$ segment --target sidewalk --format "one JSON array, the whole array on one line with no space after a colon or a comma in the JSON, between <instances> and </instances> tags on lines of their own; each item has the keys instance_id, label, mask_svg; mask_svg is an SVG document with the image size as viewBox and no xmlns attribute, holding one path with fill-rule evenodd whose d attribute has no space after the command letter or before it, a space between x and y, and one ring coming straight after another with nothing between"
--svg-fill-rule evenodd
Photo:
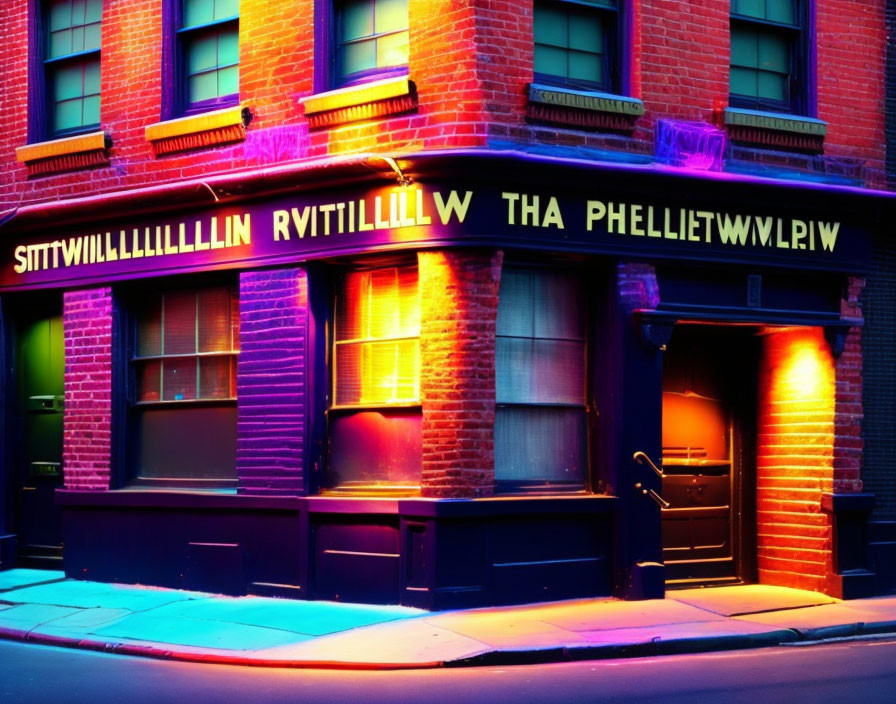
<instances>
[{"instance_id":1,"label":"sidewalk","mask_svg":"<svg viewBox=\"0 0 896 704\"><path fill-rule=\"evenodd\" d=\"M663 600L628 602L608 598L577 600L521 606L432 613L399 606L376 606L249 597L232 598L209 594L124 585L67 580L61 572L17 569L0 572L0 638L170 659L277 667L404 668L545 662L701 652L748 648L870 634L896 634L896 596L842 602L818 593L759 585L673 591Z\"/></svg>"}]
</instances>

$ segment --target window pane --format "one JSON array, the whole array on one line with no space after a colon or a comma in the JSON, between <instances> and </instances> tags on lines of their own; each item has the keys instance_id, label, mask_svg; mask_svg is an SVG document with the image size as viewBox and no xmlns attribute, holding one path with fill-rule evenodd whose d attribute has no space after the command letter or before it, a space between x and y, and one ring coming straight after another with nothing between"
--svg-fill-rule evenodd
<instances>
[{"instance_id":1,"label":"window pane","mask_svg":"<svg viewBox=\"0 0 896 704\"><path fill-rule=\"evenodd\" d=\"M528 407L524 408L497 408L495 422L495 470L496 480L522 482L532 481L584 483L586 473L585 416L583 409L573 408Z\"/></svg>"},{"instance_id":2,"label":"window pane","mask_svg":"<svg viewBox=\"0 0 896 704\"><path fill-rule=\"evenodd\" d=\"M88 23L99 23L102 18L102 7L103 5L102 0L87 0L85 21Z\"/></svg>"},{"instance_id":3,"label":"window pane","mask_svg":"<svg viewBox=\"0 0 896 704\"><path fill-rule=\"evenodd\" d=\"M603 73L602 58L598 55L579 52L570 52L568 57L569 65L569 78L577 80L585 80L598 83L603 82Z\"/></svg>"},{"instance_id":4,"label":"window pane","mask_svg":"<svg viewBox=\"0 0 896 704\"><path fill-rule=\"evenodd\" d=\"M376 0L375 9L375 21L374 30L377 34L399 30L406 30L408 27L408 5L407 0Z\"/></svg>"},{"instance_id":5,"label":"window pane","mask_svg":"<svg viewBox=\"0 0 896 704\"><path fill-rule=\"evenodd\" d=\"M85 21L86 0L72 0L72 9L71 13L72 25L83 25Z\"/></svg>"},{"instance_id":6,"label":"window pane","mask_svg":"<svg viewBox=\"0 0 896 704\"><path fill-rule=\"evenodd\" d=\"M590 52L603 53L604 40L603 33L603 25L599 17L582 13L574 13L570 19L569 30L569 48Z\"/></svg>"},{"instance_id":7,"label":"window pane","mask_svg":"<svg viewBox=\"0 0 896 704\"><path fill-rule=\"evenodd\" d=\"M227 66L239 63L239 50L238 33L235 29L223 32L218 35L217 66Z\"/></svg>"},{"instance_id":8,"label":"window pane","mask_svg":"<svg viewBox=\"0 0 896 704\"><path fill-rule=\"evenodd\" d=\"M497 335L532 337L534 333L534 281L530 272L510 269L505 269L502 273L501 277L496 327Z\"/></svg>"},{"instance_id":9,"label":"window pane","mask_svg":"<svg viewBox=\"0 0 896 704\"><path fill-rule=\"evenodd\" d=\"M79 99L75 99L56 104L55 112L54 131L61 131L78 128L82 126L82 101Z\"/></svg>"},{"instance_id":10,"label":"window pane","mask_svg":"<svg viewBox=\"0 0 896 704\"><path fill-rule=\"evenodd\" d=\"M758 97L765 99L783 102L787 102L787 85L788 77L780 74L763 72L759 72L758 77Z\"/></svg>"},{"instance_id":11,"label":"window pane","mask_svg":"<svg viewBox=\"0 0 896 704\"><path fill-rule=\"evenodd\" d=\"M765 18L765 0L732 0L732 12L737 14L759 18L761 19Z\"/></svg>"},{"instance_id":12,"label":"window pane","mask_svg":"<svg viewBox=\"0 0 896 704\"><path fill-rule=\"evenodd\" d=\"M163 401L171 401L192 400L196 398L197 362L195 358L190 357L186 358L173 358L165 359L163 363Z\"/></svg>"},{"instance_id":13,"label":"window pane","mask_svg":"<svg viewBox=\"0 0 896 704\"><path fill-rule=\"evenodd\" d=\"M421 412L417 409L395 409L386 411L364 411L334 416L330 423L329 461L327 487L347 487L353 484L396 484L413 487L419 485L422 453L421 428Z\"/></svg>"},{"instance_id":14,"label":"window pane","mask_svg":"<svg viewBox=\"0 0 896 704\"><path fill-rule=\"evenodd\" d=\"M377 51L376 66L380 68L394 66L401 66L407 64L409 51L408 40L408 31L389 35L382 37L377 40Z\"/></svg>"},{"instance_id":15,"label":"window pane","mask_svg":"<svg viewBox=\"0 0 896 704\"><path fill-rule=\"evenodd\" d=\"M162 306L160 297L153 297L152 301L136 312L137 328L137 356L156 356L161 354L161 316Z\"/></svg>"},{"instance_id":16,"label":"window pane","mask_svg":"<svg viewBox=\"0 0 896 704\"><path fill-rule=\"evenodd\" d=\"M217 35L207 35L196 39L188 46L188 73L191 75L217 67Z\"/></svg>"},{"instance_id":17,"label":"window pane","mask_svg":"<svg viewBox=\"0 0 896 704\"><path fill-rule=\"evenodd\" d=\"M754 68L758 66L758 33L740 28L732 28L731 35L731 64L734 66L740 66Z\"/></svg>"},{"instance_id":18,"label":"window pane","mask_svg":"<svg viewBox=\"0 0 896 704\"><path fill-rule=\"evenodd\" d=\"M198 352L229 351L232 347L231 337L233 333L231 322L231 291L226 288L201 289L198 293Z\"/></svg>"},{"instance_id":19,"label":"window pane","mask_svg":"<svg viewBox=\"0 0 896 704\"><path fill-rule=\"evenodd\" d=\"M759 67L765 70L781 73L789 73L789 60L788 43L780 36L765 34L761 34L759 38Z\"/></svg>"},{"instance_id":20,"label":"window pane","mask_svg":"<svg viewBox=\"0 0 896 704\"><path fill-rule=\"evenodd\" d=\"M235 16L239 14L239 0L215 0L214 19L222 19Z\"/></svg>"},{"instance_id":21,"label":"window pane","mask_svg":"<svg viewBox=\"0 0 896 704\"><path fill-rule=\"evenodd\" d=\"M164 295L164 320L163 325L164 335L162 352L167 355L174 354L188 354L196 352L196 294L192 292L169 292Z\"/></svg>"},{"instance_id":22,"label":"window pane","mask_svg":"<svg viewBox=\"0 0 896 704\"><path fill-rule=\"evenodd\" d=\"M350 343L337 346L336 357L337 372L336 404L372 404L416 401L419 396L418 384L419 374L419 343L416 339L397 342Z\"/></svg>"},{"instance_id":23,"label":"window pane","mask_svg":"<svg viewBox=\"0 0 896 704\"><path fill-rule=\"evenodd\" d=\"M84 40L84 27L82 26L72 27L71 34L72 53L83 51L85 49Z\"/></svg>"},{"instance_id":24,"label":"window pane","mask_svg":"<svg viewBox=\"0 0 896 704\"><path fill-rule=\"evenodd\" d=\"M88 50L93 49L99 49L101 46L101 25L97 23L86 25L85 29L84 48Z\"/></svg>"},{"instance_id":25,"label":"window pane","mask_svg":"<svg viewBox=\"0 0 896 704\"><path fill-rule=\"evenodd\" d=\"M236 94L239 90L239 70L237 66L233 66L218 71L217 81L218 85L217 89L219 97Z\"/></svg>"},{"instance_id":26,"label":"window pane","mask_svg":"<svg viewBox=\"0 0 896 704\"><path fill-rule=\"evenodd\" d=\"M766 0L766 17L771 21L779 22L789 24L796 24L796 14L793 0Z\"/></svg>"},{"instance_id":27,"label":"window pane","mask_svg":"<svg viewBox=\"0 0 896 704\"><path fill-rule=\"evenodd\" d=\"M197 103L206 100L211 100L218 97L217 72L212 71L208 73L200 74L189 78L189 103Z\"/></svg>"},{"instance_id":28,"label":"window pane","mask_svg":"<svg viewBox=\"0 0 896 704\"><path fill-rule=\"evenodd\" d=\"M539 338L553 338L582 340L584 336L584 322L579 278L561 273L532 272L533 316L533 336Z\"/></svg>"},{"instance_id":29,"label":"window pane","mask_svg":"<svg viewBox=\"0 0 896 704\"><path fill-rule=\"evenodd\" d=\"M183 23L184 27L189 27L207 23L213 21L214 17L214 0L184 0L184 16Z\"/></svg>"},{"instance_id":30,"label":"window pane","mask_svg":"<svg viewBox=\"0 0 896 704\"><path fill-rule=\"evenodd\" d=\"M584 346L582 342L576 342L497 337L496 342L496 402L501 403L551 403L584 404Z\"/></svg>"},{"instance_id":31,"label":"window pane","mask_svg":"<svg viewBox=\"0 0 896 704\"><path fill-rule=\"evenodd\" d=\"M568 47L568 17L566 12L554 6L547 6L540 4L536 4L534 10L534 40L536 44L547 44L562 47Z\"/></svg>"},{"instance_id":32,"label":"window pane","mask_svg":"<svg viewBox=\"0 0 896 704\"><path fill-rule=\"evenodd\" d=\"M52 0L50 7L50 11L49 28L51 32L70 27L72 23L71 18L71 0Z\"/></svg>"},{"instance_id":33,"label":"window pane","mask_svg":"<svg viewBox=\"0 0 896 704\"><path fill-rule=\"evenodd\" d=\"M368 0L352 0L342 5L342 40L345 41L373 35L373 4Z\"/></svg>"},{"instance_id":34,"label":"window pane","mask_svg":"<svg viewBox=\"0 0 896 704\"><path fill-rule=\"evenodd\" d=\"M134 460L140 477L163 478L212 478L235 479L236 435L236 405L232 404L224 407L161 407L140 409L134 441ZM196 442L197 438L207 438L215 441Z\"/></svg>"},{"instance_id":35,"label":"window pane","mask_svg":"<svg viewBox=\"0 0 896 704\"><path fill-rule=\"evenodd\" d=\"M154 360L141 363L137 368L137 400L140 402L155 402L160 400L161 368L162 360Z\"/></svg>"},{"instance_id":36,"label":"window pane","mask_svg":"<svg viewBox=\"0 0 896 704\"><path fill-rule=\"evenodd\" d=\"M374 68L376 67L376 45L375 40L368 40L368 41L350 44L343 47L343 56L342 75L347 76L354 73Z\"/></svg>"},{"instance_id":37,"label":"window pane","mask_svg":"<svg viewBox=\"0 0 896 704\"><path fill-rule=\"evenodd\" d=\"M235 371L234 358L230 356L222 356L220 357L207 357L199 359L200 371L199 388L197 392L197 398L208 399L225 399L235 397Z\"/></svg>"},{"instance_id":38,"label":"window pane","mask_svg":"<svg viewBox=\"0 0 896 704\"><path fill-rule=\"evenodd\" d=\"M757 72L752 70L732 67L730 73L730 89L732 94L752 97L756 97L758 93L757 78Z\"/></svg>"},{"instance_id":39,"label":"window pane","mask_svg":"<svg viewBox=\"0 0 896 704\"><path fill-rule=\"evenodd\" d=\"M50 41L49 58L54 58L72 53L72 43L71 30L68 29L52 33L50 37Z\"/></svg>"},{"instance_id":40,"label":"window pane","mask_svg":"<svg viewBox=\"0 0 896 704\"><path fill-rule=\"evenodd\" d=\"M80 64L69 65L61 66L56 70L54 78L54 99L58 102L83 96L83 66Z\"/></svg>"},{"instance_id":41,"label":"window pane","mask_svg":"<svg viewBox=\"0 0 896 704\"><path fill-rule=\"evenodd\" d=\"M83 111L82 124L83 126L98 125L100 121L100 100L99 96L93 96L87 97L83 100Z\"/></svg>"},{"instance_id":42,"label":"window pane","mask_svg":"<svg viewBox=\"0 0 896 704\"><path fill-rule=\"evenodd\" d=\"M101 85L100 78L100 63L98 60L89 62L84 65L84 95L90 95L99 94Z\"/></svg>"}]
</instances>

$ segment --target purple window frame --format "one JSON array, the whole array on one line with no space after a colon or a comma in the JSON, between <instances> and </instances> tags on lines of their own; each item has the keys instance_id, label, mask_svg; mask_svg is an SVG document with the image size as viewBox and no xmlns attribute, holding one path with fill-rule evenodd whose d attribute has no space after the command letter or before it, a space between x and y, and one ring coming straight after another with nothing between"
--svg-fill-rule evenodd
<instances>
[{"instance_id":1,"label":"purple window frame","mask_svg":"<svg viewBox=\"0 0 896 704\"><path fill-rule=\"evenodd\" d=\"M376 80L407 75L409 70L408 65L372 69L351 75L348 80L340 82L337 72L337 64L339 45L337 34L338 28L336 5L339 0L315 0L315 18L321 18L314 23L315 61L313 82L315 94L333 89L360 84Z\"/></svg>"},{"instance_id":2,"label":"purple window frame","mask_svg":"<svg viewBox=\"0 0 896 704\"><path fill-rule=\"evenodd\" d=\"M28 58L28 143L37 143L52 139L90 132L98 129L98 125L91 125L81 128L55 132L53 128L53 116L51 115L54 105L49 77L51 71L45 60L48 46L47 31L48 22L47 15L48 10L46 0L28 0L29 23L28 32L29 53ZM102 50L93 50L88 52L82 52L85 57L94 55L99 58ZM61 61L53 61L50 65L58 65ZM62 61L69 61L68 56Z\"/></svg>"},{"instance_id":3,"label":"purple window frame","mask_svg":"<svg viewBox=\"0 0 896 704\"><path fill-rule=\"evenodd\" d=\"M219 108L227 107L239 104L239 93L232 94L201 102L190 104L187 97L188 84L185 65L184 44L181 33L183 18L183 0L163 0L162 18L163 45L161 75L163 91L160 117L162 121L190 115L198 114ZM224 22L217 22L207 26L224 26Z\"/></svg>"}]
</instances>

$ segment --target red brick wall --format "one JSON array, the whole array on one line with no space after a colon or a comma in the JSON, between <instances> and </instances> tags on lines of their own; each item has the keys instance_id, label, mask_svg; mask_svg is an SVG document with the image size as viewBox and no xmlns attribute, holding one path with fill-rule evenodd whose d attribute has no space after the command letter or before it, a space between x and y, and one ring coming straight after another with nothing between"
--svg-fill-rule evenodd
<instances>
[{"instance_id":1,"label":"red brick wall","mask_svg":"<svg viewBox=\"0 0 896 704\"><path fill-rule=\"evenodd\" d=\"M7 118L0 140L0 162L8 176L0 185L0 208L200 176L233 169L285 162L308 156L371 151L484 146L491 140L518 140L650 153L657 118L710 121L713 109L728 104L729 0L629 0L633 22L630 93L643 99L647 112L632 136L524 124L525 89L532 76L532 0L410 0L410 75L419 89L418 113L314 131L310 136L297 99L312 92L315 57L313 0L244 0L241 4L241 98L254 114L245 142L156 158L144 136L144 127L160 119L162 31L158 0L106 0L103 27L102 82L102 123L113 140L110 166L26 180L24 166L15 162L15 148L27 142L27 2L0 3L0 21L6 39L0 51L0 89ZM884 169L884 1L817 0L818 113L829 125L826 154L865 160L874 184Z\"/></svg>"},{"instance_id":2,"label":"red brick wall","mask_svg":"<svg viewBox=\"0 0 896 704\"><path fill-rule=\"evenodd\" d=\"M240 277L240 353L237 372L238 413L236 466L240 493L258 494L299 495L305 493L303 477L306 383L306 337L308 318L307 274L303 268L243 272Z\"/></svg>"},{"instance_id":3,"label":"red brick wall","mask_svg":"<svg viewBox=\"0 0 896 704\"><path fill-rule=\"evenodd\" d=\"M113 306L111 288L103 287L89 290L69 291L64 294L63 323L64 328L65 362L64 384L65 388L63 465L65 488L76 490L108 490L110 483L110 464L111 419Z\"/></svg>"},{"instance_id":4,"label":"red brick wall","mask_svg":"<svg viewBox=\"0 0 896 704\"><path fill-rule=\"evenodd\" d=\"M885 187L885 67L886 53L885 0L868 0L861 2L846 0L817 0L818 117L828 122L828 132L825 142L825 153L834 156L844 156L865 160L870 184L878 187Z\"/></svg>"},{"instance_id":5,"label":"red brick wall","mask_svg":"<svg viewBox=\"0 0 896 704\"><path fill-rule=\"evenodd\" d=\"M863 374L862 327L854 326L849 330L844 349L835 362L836 378L834 463L834 493L862 492L863 487L861 476L864 443L862 430L863 410ZM861 318L862 312L859 298L864 288L865 280L861 278L850 278L847 296L842 302L841 313L844 317Z\"/></svg>"},{"instance_id":6,"label":"red brick wall","mask_svg":"<svg viewBox=\"0 0 896 704\"><path fill-rule=\"evenodd\" d=\"M502 252L452 250L419 252L418 256L421 297L421 371L420 388L422 407L422 492L425 497L470 497L491 495L494 485L495 332Z\"/></svg>"},{"instance_id":7,"label":"red brick wall","mask_svg":"<svg viewBox=\"0 0 896 704\"><path fill-rule=\"evenodd\" d=\"M760 583L825 591L833 573L831 519L821 508L822 495L834 489L835 368L830 348L821 328L768 329L763 337L763 350L759 373L758 433L757 438L757 552Z\"/></svg>"}]
</instances>

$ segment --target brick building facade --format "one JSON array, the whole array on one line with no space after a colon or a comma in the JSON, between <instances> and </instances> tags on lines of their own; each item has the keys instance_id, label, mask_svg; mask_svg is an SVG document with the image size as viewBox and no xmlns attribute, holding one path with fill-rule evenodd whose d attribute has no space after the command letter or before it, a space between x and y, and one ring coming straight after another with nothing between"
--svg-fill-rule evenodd
<instances>
[{"instance_id":1,"label":"brick building facade","mask_svg":"<svg viewBox=\"0 0 896 704\"><path fill-rule=\"evenodd\" d=\"M710 0L694 3L641 0L455 2L414 0L19 0L0 8L6 34L0 88L11 117L0 139L0 202L4 452L1 565L63 563L70 577L311 598L396 602L434 608L607 594L636 598L659 596L668 586L757 582L807 588L847 597L896 590L891 459L891 251L886 225L892 214L892 51L887 42L893 3L837 0Z\"/></svg>"}]
</instances>

